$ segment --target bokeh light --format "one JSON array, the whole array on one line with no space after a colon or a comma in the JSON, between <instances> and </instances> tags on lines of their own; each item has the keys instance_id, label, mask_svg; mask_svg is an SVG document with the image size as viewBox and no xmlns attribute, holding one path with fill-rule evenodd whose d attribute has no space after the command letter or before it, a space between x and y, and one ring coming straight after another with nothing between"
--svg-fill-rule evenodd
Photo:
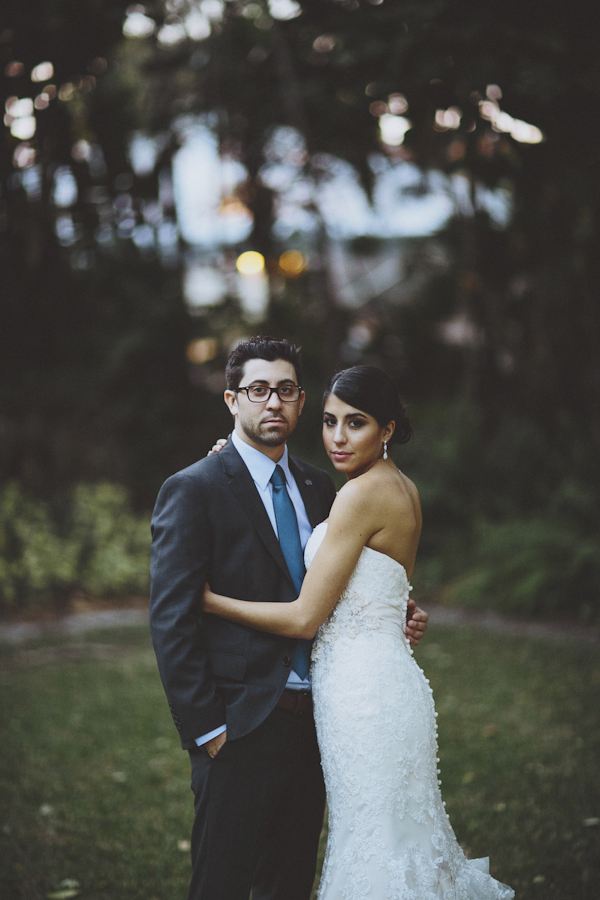
<instances>
[{"instance_id":1,"label":"bokeh light","mask_svg":"<svg viewBox=\"0 0 600 900\"><path fill-rule=\"evenodd\" d=\"M88 141L81 139L72 146L71 153L74 160L79 161L89 161L91 154L91 145Z\"/></svg>"},{"instance_id":2,"label":"bokeh light","mask_svg":"<svg viewBox=\"0 0 600 900\"><path fill-rule=\"evenodd\" d=\"M201 365L212 360L217 356L218 350L218 341L214 338L193 339L187 346L186 355L189 362L195 365Z\"/></svg>"},{"instance_id":3,"label":"bokeh light","mask_svg":"<svg viewBox=\"0 0 600 900\"><path fill-rule=\"evenodd\" d=\"M74 205L78 197L78 189L77 182L69 166L61 166L56 169L54 176L54 181L52 193L52 198L54 203L57 207L65 209Z\"/></svg>"},{"instance_id":4,"label":"bokeh light","mask_svg":"<svg viewBox=\"0 0 600 900\"><path fill-rule=\"evenodd\" d=\"M315 39L313 43L313 48L318 52L326 53L332 50L335 45L335 39L332 35L323 34Z\"/></svg>"},{"instance_id":5,"label":"bokeh light","mask_svg":"<svg viewBox=\"0 0 600 900\"><path fill-rule=\"evenodd\" d=\"M202 0L200 6L202 13L212 20L220 20L224 11L224 3L220 0Z\"/></svg>"},{"instance_id":6,"label":"bokeh light","mask_svg":"<svg viewBox=\"0 0 600 900\"><path fill-rule=\"evenodd\" d=\"M46 92L41 92L35 99L34 103L35 109L41 110L45 109L49 106L50 100L50 95Z\"/></svg>"},{"instance_id":7,"label":"bokeh light","mask_svg":"<svg viewBox=\"0 0 600 900\"><path fill-rule=\"evenodd\" d=\"M135 38L144 38L153 34L156 28L156 24L154 20L146 15L144 7L139 5L128 8L127 14L123 27L123 33L126 37Z\"/></svg>"},{"instance_id":8,"label":"bokeh light","mask_svg":"<svg viewBox=\"0 0 600 900\"><path fill-rule=\"evenodd\" d=\"M388 101L389 111L395 115L403 115L408 109L408 102L405 96L399 93L394 93L389 96Z\"/></svg>"},{"instance_id":9,"label":"bokeh light","mask_svg":"<svg viewBox=\"0 0 600 900\"><path fill-rule=\"evenodd\" d=\"M36 150L27 143L21 143L15 150L13 156L13 163L18 168L24 169L34 164L36 159Z\"/></svg>"},{"instance_id":10,"label":"bokeh light","mask_svg":"<svg viewBox=\"0 0 600 900\"><path fill-rule=\"evenodd\" d=\"M244 317L249 322L262 322L267 310L269 301L269 281L265 268L265 260L262 254L255 251L246 251L239 256L236 262L236 267L238 271L237 282L237 293Z\"/></svg>"},{"instance_id":11,"label":"bokeh light","mask_svg":"<svg viewBox=\"0 0 600 900\"><path fill-rule=\"evenodd\" d=\"M30 139L35 135L36 129L36 121L34 116L26 116L15 119L10 123L10 131L13 136L20 140L26 141Z\"/></svg>"},{"instance_id":12,"label":"bokeh light","mask_svg":"<svg viewBox=\"0 0 600 900\"><path fill-rule=\"evenodd\" d=\"M54 71L53 64L49 61L45 61L40 63L34 67L31 73L31 80L34 82L42 82L47 81L53 77Z\"/></svg>"},{"instance_id":13,"label":"bokeh light","mask_svg":"<svg viewBox=\"0 0 600 900\"><path fill-rule=\"evenodd\" d=\"M192 40L199 41L203 40L209 37L211 33L211 26L209 18L207 15L197 10L192 10L185 19L185 29L188 35Z\"/></svg>"},{"instance_id":14,"label":"bokeh light","mask_svg":"<svg viewBox=\"0 0 600 900\"><path fill-rule=\"evenodd\" d=\"M453 106L446 110L440 109L436 110L435 117L435 122L436 130L458 129L460 126L462 115L462 111L457 107Z\"/></svg>"},{"instance_id":15,"label":"bokeh light","mask_svg":"<svg viewBox=\"0 0 600 900\"><path fill-rule=\"evenodd\" d=\"M479 102L479 110L481 117L490 122L495 131L509 134L517 141L523 143L537 144L544 140L543 132L535 126L521 120L514 118L507 113L501 110L495 99L488 99ZM495 92L490 92L490 88L495 88L502 93L496 85L488 86L488 97Z\"/></svg>"},{"instance_id":16,"label":"bokeh light","mask_svg":"<svg viewBox=\"0 0 600 900\"><path fill-rule=\"evenodd\" d=\"M379 117L380 135L383 143L390 146L399 146L403 143L406 133L412 126L410 120L402 116L398 116L387 113Z\"/></svg>"},{"instance_id":17,"label":"bokeh light","mask_svg":"<svg viewBox=\"0 0 600 900\"><path fill-rule=\"evenodd\" d=\"M74 86L71 82L67 82L61 86L58 92L58 96L60 101L66 102L70 101L75 96L75 90Z\"/></svg>"},{"instance_id":18,"label":"bokeh light","mask_svg":"<svg viewBox=\"0 0 600 900\"><path fill-rule=\"evenodd\" d=\"M203 264L191 264L186 267L184 278L184 295L189 308L192 313L202 312L205 308L216 305L222 301L227 291L227 287L224 277L218 269Z\"/></svg>"},{"instance_id":19,"label":"bokeh light","mask_svg":"<svg viewBox=\"0 0 600 900\"><path fill-rule=\"evenodd\" d=\"M255 251L246 251L239 256L236 261L236 269L243 275L255 275L263 271L265 266L265 260L262 254Z\"/></svg>"},{"instance_id":20,"label":"bokeh light","mask_svg":"<svg viewBox=\"0 0 600 900\"><path fill-rule=\"evenodd\" d=\"M307 269L308 261L305 255L301 252L297 250L287 250L282 253L279 259L279 265L286 276L291 278L298 277Z\"/></svg>"},{"instance_id":21,"label":"bokeh light","mask_svg":"<svg viewBox=\"0 0 600 900\"><path fill-rule=\"evenodd\" d=\"M295 18L301 14L302 10L301 6L294 0L268 0L269 13L273 18L284 21Z\"/></svg>"},{"instance_id":22,"label":"bokeh light","mask_svg":"<svg viewBox=\"0 0 600 900\"><path fill-rule=\"evenodd\" d=\"M369 105L369 110L372 115L376 117L380 117L388 113L389 113L389 107L385 102L381 101L374 101Z\"/></svg>"},{"instance_id":23,"label":"bokeh light","mask_svg":"<svg viewBox=\"0 0 600 900\"><path fill-rule=\"evenodd\" d=\"M7 115L15 119L23 117L30 117L33 113L33 102L31 98L26 98L20 99L16 97L9 97L5 103L5 108Z\"/></svg>"},{"instance_id":24,"label":"bokeh light","mask_svg":"<svg viewBox=\"0 0 600 900\"><path fill-rule=\"evenodd\" d=\"M8 63L7 64L4 71L7 77L17 77L21 75L24 69L23 63L15 60Z\"/></svg>"},{"instance_id":25,"label":"bokeh light","mask_svg":"<svg viewBox=\"0 0 600 900\"><path fill-rule=\"evenodd\" d=\"M173 46L185 40L187 36L186 29L181 19L176 16L169 16L158 33L157 38L158 44L162 46Z\"/></svg>"}]
</instances>

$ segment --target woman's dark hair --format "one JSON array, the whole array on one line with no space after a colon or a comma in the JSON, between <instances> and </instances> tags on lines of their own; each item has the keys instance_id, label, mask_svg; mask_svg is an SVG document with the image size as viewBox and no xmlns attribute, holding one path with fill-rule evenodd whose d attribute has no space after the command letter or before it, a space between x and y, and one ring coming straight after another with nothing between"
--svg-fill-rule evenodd
<instances>
[{"instance_id":1,"label":"woman's dark hair","mask_svg":"<svg viewBox=\"0 0 600 900\"><path fill-rule=\"evenodd\" d=\"M340 371L334 375L324 395L323 402L332 394L349 405L374 417L382 429L391 421L395 421L395 429L390 442L405 444L414 434L406 413L406 408L399 396L396 388L388 376L381 370L372 366L361 365Z\"/></svg>"},{"instance_id":2,"label":"woman's dark hair","mask_svg":"<svg viewBox=\"0 0 600 900\"><path fill-rule=\"evenodd\" d=\"M226 382L228 390L235 390L239 387L244 370L245 363L249 360L259 358L267 361L284 360L290 362L295 370L298 385L302 385L302 371L300 349L287 339L278 340L268 336L256 336L240 343L233 349L229 355L226 367Z\"/></svg>"}]
</instances>

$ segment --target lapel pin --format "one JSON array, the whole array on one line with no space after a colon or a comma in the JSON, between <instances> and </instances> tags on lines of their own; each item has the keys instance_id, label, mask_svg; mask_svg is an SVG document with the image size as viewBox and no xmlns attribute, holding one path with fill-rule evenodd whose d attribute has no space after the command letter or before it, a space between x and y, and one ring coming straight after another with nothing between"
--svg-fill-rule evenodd
<instances>
[{"instance_id":1,"label":"lapel pin","mask_svg":"<svg viewBox=\"0 0 600 900\"><path fill-rule=\"evenodd\" d=\"M310 486L312 485L312 481L310 479L306 479L305 482L306 485Z\"/></svg>"}]
</instances>

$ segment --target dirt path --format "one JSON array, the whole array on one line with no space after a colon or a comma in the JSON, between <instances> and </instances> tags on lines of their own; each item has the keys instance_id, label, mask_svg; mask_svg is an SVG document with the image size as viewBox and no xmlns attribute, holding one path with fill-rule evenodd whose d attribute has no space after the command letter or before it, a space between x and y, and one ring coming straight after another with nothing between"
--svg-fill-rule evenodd
<instances>
[{"instance_id":1,"label":"dirt path","mask_svg":"<svg viewBox=\"0 0 600 900\"><path fill-rule=\"evenodd\" d=\"M600 644L600 628L545 622L519 621L488 612L478 612L434 606L428 606L431 627L438 625L454 627L473 627L488 631L544 639L567 640L590 644ZM148 621L148 612L144 609L112 609L77 613L50 621L0 623L0 642L7 644L18 644L46 637L75 636L94 630L146 625Z\"/></svg>"},{"instance_id":2,"label":"dirt path","mask_svg":"<svg viewBox=\"0 0 600 900\"><path fill-rule=\"evenodd\" d=\"M67 636L76 636L94 630L135 626L141 626L148 623L148 611L144 609L111 609L105 610L76 613L55 619L29 622L18 622L0 623L0 643L19 644L27 641L46 637Z\"/></svg>"}]
</instances>

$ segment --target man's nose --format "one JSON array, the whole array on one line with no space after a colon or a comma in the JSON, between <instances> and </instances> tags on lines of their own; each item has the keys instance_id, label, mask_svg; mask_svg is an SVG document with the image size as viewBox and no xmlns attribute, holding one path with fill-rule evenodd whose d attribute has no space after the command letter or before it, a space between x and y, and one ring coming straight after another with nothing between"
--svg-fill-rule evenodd
<instances>
[{"instance_id":1,"label":"man's nose","mask_svg":"<svg viewBox=\"0 0 600 900\"><path fill-rule=\"evenodd\" d=\"M271 409L278 408L283 404L277 392L273 391L270 396L267 402L266 406Z\"/></svg>"}]
</instances>

